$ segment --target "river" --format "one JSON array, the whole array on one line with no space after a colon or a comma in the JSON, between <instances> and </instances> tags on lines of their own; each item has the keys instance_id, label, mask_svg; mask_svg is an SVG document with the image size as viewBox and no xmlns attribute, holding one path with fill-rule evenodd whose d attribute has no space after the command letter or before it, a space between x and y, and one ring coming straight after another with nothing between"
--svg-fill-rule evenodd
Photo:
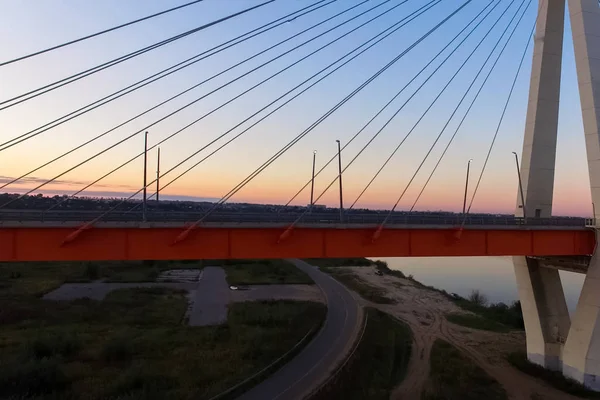
<instances>
[{"instance_id":1,"label":"river","mask_svg":"<svg viewBox=\"0 0 600 400\"><path fill-rule=\"evenodd\" d=\"M518 299L518 294L511 257L464 257L442 258L374 258L379 259L387 262L391 269L400 270L406 275L413 275L415 279L426 285L432 286L466 297L476 288L486 295L490 302L502 302L509 304ZM560 271L561 278L568 307L571 314L574 312L584 280L584 275L565 271Z\"/></svg>"}]
</instances>

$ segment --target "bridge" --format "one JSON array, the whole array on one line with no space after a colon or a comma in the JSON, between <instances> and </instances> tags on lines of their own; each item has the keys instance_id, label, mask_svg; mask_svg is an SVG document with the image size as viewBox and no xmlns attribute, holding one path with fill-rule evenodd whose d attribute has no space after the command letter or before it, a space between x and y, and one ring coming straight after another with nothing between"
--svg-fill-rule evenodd
<instances>
[{"instance_id":1,"label":"bridge","mask_svg":"<svg viewBox=\"0 0 600 400\"><path fill-rule=\"evenodd\" d=\"M114 212L93 228L81 229L85 222L99 217L103 213L85 212L58 212L15 211L0 213L2 220L0 227L0 261L137 260L288 258L366 257L374 255L385 257L480 256L574 256L594 253L595 238L592 231L585 227L592 221L581 218L535 218L527 220L516 217L473 216L463 219L460 215L443 217L432 215L394 215L388 221L384 229L380 228L381 215L356 213L348 214L341 223L338 214L315 212L304 216L300 213L214 213L199 227L183 239L188 225L202 217L202 213L148 213L145 217L140 214ZM289 226L302 217L302 223L289 230Z\"/></svg>"},{"instance_id":2,"label":"bridge","mask_svg":"<svg viewBox=\"0 0 600 400\"><path fill-rule=\"evenodd\" d=\"M105 62L31 89L27 84L0 102L0 116L8 115L6 125L22 130L21 134L1 137L0 152L7 157L12 176L1 177L0 190L18 189L18 196L4 196L0 208L0 261L285 258L376 256L405 257L440 256L512 256L526 328L528 359L542 366L556 370L600 392L600 260L596 251L599 211L595 206L591 219L553 217L553 203L566 0L416 1L383 0L345 3L321 0L296 10L289 4L261 26L248 19L279 3L272 0L257 4ZM598 0L568 0L593 206L600 204L600 6ZM516 152L515 217L480 215L472 212L483 182L495 180L488 169L510 106L514 102L527 54L533 54L521 160ZM129 81L122 77L101 82L113 91L87 104L89 87L77 87L98 78L96 74L189 37L224 26L233 29L232 21L244 21L253 28L148 76L123 87L110 83ZM465 190L439 168L464 124L477 111L484 116L479 121L491 134L489 146L478 148L483 165L474 185L469 186L471 159L466 164ZM218 70L201 72L203 80L145 109L134 102L110 108L114 102L209 58L217 59ZM192 176L195 186L212 176L212 186L232 188L201 211L163 212L154 208L179 179ZM315 173L316 152L312 156L312 176L299 182L298 163L305 137L321 129L316 145L329 138L327 128L339 134L359 120L357 113L369 120L352 136L337 140L337 152ZM263 193L301 183L281 212L228 212L224 205L265 176L253 190ZM435 193L436 200L459 192L463 211L450 216L414 212L433 178L441 175L454 184L445 194ZM131 182L132 162L143 160L142 187L129 189L122 199L95 205L93 211L72 211L68 207L81 196ZM390 162L424 120L443 123L425 145L403 157L416 163L416 169L402 163L402 173L409 171L405 187L392 187L399 166ZM23 76L19 67L139 22L133 22L0 63L0 73L9 70L24 83L37 76ZM426 90L425 109L415 124L401 127L407 135L380 144L376 159L364 155L381 133L397 122L396 117ZM399 194L386 211L365 213L354 209L381 174L391 174L380 192ZM573 319L568 313L558 269L567 269L587 274ZM312 122L296 136L274 135L267 128L250 141L245 135L266 120L283 115L277 123L286 127L305 114ZM387 74L386 87L398 92L379 109L379 95L362 101L358 109L351 101ZM360 164L369 176L373 164L377 168L362 190L348 189L350 168ZM158 152L155 179L148 181L148 153L162 145L172 166L162 171ZM18 207L36 195L68 191L43 209ZM478 107L482 93L494 86L492 99L500 99L499 118ZM298 77L288 73L301 64L309 72L319 56L331 61L295 86ZM234 64L219 57L219 53L254 43L248 57ZM169 147L185 131L204 121L207 135L187 138L184 145ZM317 205L333 187L340 201L333 212L322 212ZM79 137L73 129L62 142L49 136L79 121L87 133ZM64 109L65 115L46 121L34 117L42 110ZM448 102L450 115L435 108L451 90L459 97ZM350 91L335 104L337 91L326 85L332 80ZM414 48L423 48L427 42L432 58L414 60ZM216 107L192 108L209 96L219 97ZM181 102L199 86L209 91L181 106ZM380 128L360 147L355 140L378 124ZM310 202L289 212L286 207L305 197L310 187ZM252 39L272 36L277 43L263 48ZM144 137L143 152L132 149L130 139ZM411 192L423 170L431 169L420 189ZM473 134L461 147L463 154L481 138ZM285 113L289 104L305 101L301 112ZM438 144L451 125L455 130L442 150ZM406 29L415 29L414 42L398 35ZM384 52L375 51L392 37L397 41ZM86 114L94 114L109 109L90 125ZM390 77L389 72L400 60L404 69ZM208 169L206 175L191 175L200 164ZM350 108L340 121L332 117L338 110ZM509 54L521 55L514 65L505 62ZM166 103L179 108L155 115ZM323 88L307 102L304 95L315 88ZM343 203L349 192L357 195L349 207ZM279 169L270 168L286 157L292 160ZM257 71L262 75L255 84L247 81ZM254 98L247 97L262 88L267 94ZM231 78L239 66L251 68ZM217 120L220 109L234 110ZM287 56L300 55L282 68ZM58 96L62 90L72 90L65 99ZM217 152L225 161L215 167ZM156 140L148 147L149 129ZM323 190L315 197L315 180ZM146 106L150 96L136 98ZM350 162L341 161L352 150ZM81 97L85 105L70 102ZM272 50L283 51L270 59ZM124 137L119 129L130 129ZM352 74L341 75L353 66Z\"/></svg>"}]
</instances>

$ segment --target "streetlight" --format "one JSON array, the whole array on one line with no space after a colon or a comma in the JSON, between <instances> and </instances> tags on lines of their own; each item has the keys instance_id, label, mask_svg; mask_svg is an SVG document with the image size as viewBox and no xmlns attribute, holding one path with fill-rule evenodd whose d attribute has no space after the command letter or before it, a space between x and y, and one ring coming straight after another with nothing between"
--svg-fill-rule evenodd
<instances>
[{"instance_id":1,"label":"streetlight","mask_svg":"<svg viewBox=\"0 0 600 400\"><path fill-rule=\"evenodd\" d=\"M159 192L160 188L159 184L160 176L160 147L158 147L157 154L157 162L156 181L156 200L158 206L159 200Z\"/></svg>"},{"instance_id":2,"label":"streetlight","mask_svg":"<svg viewBox=\"0 0 600 400\"><path fill-rule=\"evenodd\" d=\"M525 206L523 189L521 177L520 170L519 162L517 153L513 151L512 154L514 154L515 158L516 165L519 183L519 187L521 200L521 207L523 211L523 217L526 222L527 217L526 214L526 210Z\"/></svg>"},{"instance_id":3,"label":"streetlight","mask_svg":"<svg viewBox=\"0 0 600 400\"><path fill-rule=\"evenodd\" d=\"M466 208L467 196L468 188L470 169L470 165L473 160L474 159L469 159L468 162L466 176L466 180L464 196L463 207L463 214L464 216L466 212Z\"/></svg>"},{"instance_id":4,"label":"streetlight","mask_svg":"<svg viewBox=\"0 0 600 400\"><path fill-rule=\"evenodd\" d=\"M147 145L148 133L146 130L144 138L144 157L143 180L143 212L142 210L143 221L146 222L147 218L147 162Z\"/></svg>"},{"instance_id":5,"label":"streetlight","mask_svg":"<svg viewBox=\"0 0 600 400\"><path fill-rule=\"evenodd\" d=\"M316 156L317 152L315 149L313 152L312 172L311 184L311 188L310 205L311 209L314 204L314 200L313 202L314 196L314 188L315 170Z\"/></svg>"},{"instance_id":6,"label":"streetlight","mask_svg":"<svg viewBox=\"0 0 600 400\"><path fill-rule=\"evenodd\" d=\"M338 154L339 186L340 208L340 222L343 222L343 195L342 174L342 170L341 149L341 144L340 140L336 140L338 147Z\"/></svg>"}]
</instances>

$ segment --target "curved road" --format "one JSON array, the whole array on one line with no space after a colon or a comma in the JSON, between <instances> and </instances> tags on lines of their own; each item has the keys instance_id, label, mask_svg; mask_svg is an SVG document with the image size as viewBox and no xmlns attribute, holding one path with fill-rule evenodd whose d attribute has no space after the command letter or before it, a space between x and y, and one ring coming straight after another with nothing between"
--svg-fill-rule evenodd
<instances>
[{"instance_id":1,"label":"curved road","mask_svg":"<svg viewBox=\"0 0 600 400\"><path fill-rule=\"evenodd\" d=\"M322 328L309 344L295 357L267 379L238 398L240 400L291 400L302 399L311 390L326 378L352 345L359 323L359 306L352 294L341 284L325 273L320 272L317 268L299 260L290 260L300 269L307 273L321 289L326 297L328 309L326 320Z\"/></svg>"}]
</instances>

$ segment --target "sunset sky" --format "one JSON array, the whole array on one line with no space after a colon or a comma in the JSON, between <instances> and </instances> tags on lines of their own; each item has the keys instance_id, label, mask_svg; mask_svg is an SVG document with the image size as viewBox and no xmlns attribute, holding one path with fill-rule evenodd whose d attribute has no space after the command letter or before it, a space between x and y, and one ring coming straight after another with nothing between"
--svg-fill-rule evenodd
<instances>
[{"instance_id":1,"label":"sunset sky","mask_svg":"<svg viewBox=\"0 0 600 400\"><path fill-rule=\"evenodd\" d=\"M158 119L291 48L378 4L382 5L247 76L148 129L151 146L250 87L376 15L399 4L401 0L337 0L323 8L227 50L25 142L0 153L0 185L28 171L166 99L272 45L354 5L360 6L222 75L113 132L99 140L1 191L21 192L61 172L131 134L141 131ZM529 43L527 56L472 211L512 212L517 197L517 176L512 151L521 152L531 64L532 40L529 36L539 4L533 0L493 74L417 206L418 210L461 210L467 161L473 158L470 192L474 188L501 114L525 46ZM163 196L218 199L352 91L458 7L464 1L442 0L439 4L290 103L165 189ZM356 207L389 208L394 204L522 1L501 0L496 9L344 174L344 199L348 207L506 8L511 6L493 31L404 144ZM310 178L313 149L317 151L317 169L337 153L336 138L344 144L490 1L473 1L294 146L241 191L231 201L286 203ZM0 111L0 142L5 142L187 58L312 3L304 0L278 0L257 10L192 35L27 102ZM43 55L0 67L0 102L243 9L260 3L264 0L205 0L199 4ZM101 1L51 0L0 0L0 63L186 2L182 0L105 0ZM321 69L425 4L423 0L408 0L394 10L312 56L206 118L161 145L161 168L164 172ZM570 28L567 20L554 200L554 214L589 216L592 208ZM144 150L142 133L45 187L45 193L72 193ZM142 187L142 162L140 158L83 193L89 195L128 196ZM489 69L489 63L398 207L409 209ZM442 56L341 154L346 165L442 60ZM164 184L284 101L282 100L160 180ZM338 163L334 161L316 180L315 191L317 195L336 177ZM338 195L335 183L318 203L336 206ZM155 178L156 149L149 154L149 181ZM310 192L307 188L293 204L308 204Z\"/></svg>"}]
</instances>

